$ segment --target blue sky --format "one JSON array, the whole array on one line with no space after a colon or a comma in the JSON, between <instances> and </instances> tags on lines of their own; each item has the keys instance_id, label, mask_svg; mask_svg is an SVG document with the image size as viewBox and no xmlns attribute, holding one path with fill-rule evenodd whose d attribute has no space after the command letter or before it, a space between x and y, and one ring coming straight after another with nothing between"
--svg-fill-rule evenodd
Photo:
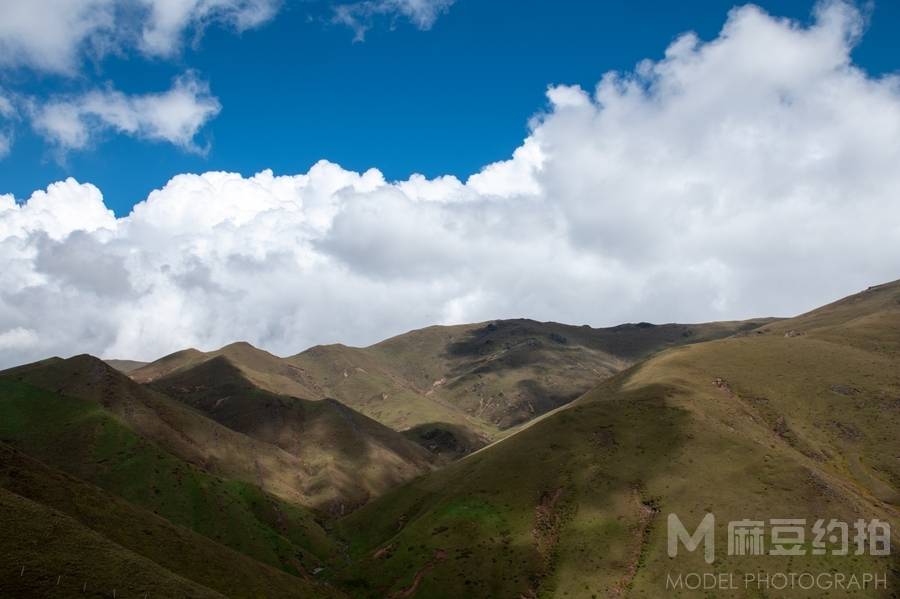
<instances>
[{"instance_id":1,"label":"blue sky","mask_svg":"<svg viewBox=\"0 0 900 599\"><path fill-rule=\"evenodd\" d=\"M605 71L631 69L641 58L659 59L668 44L680 33L693 29L704 39L715 38L734 2L715 0L685 4L665 1L591 2L580 0L524 0L513 2L458 0L425 32L398 16L377 19L363 41L354 43L351 29L332 21L333 3L287 0L275 17L258 27L238 33L227 27L208 26L200 39L172 59L149 58L132 51L83 62L78 76L60 76L17 67L0 73L0 87L38 98L110 85L130 95L167 90L173 78L191 68L221 103L221 112L206 123L195 139L209 151L195 154L166 142L148 141L108 131L85 147L59 154L23 120L16 122L10 155L0 161L0 190L21 198L67 176L94 183L103 191L107 204L121 215L177 173L227 169L248 175L269 167L279 174L302 173L322 157L355 171L377 166L389 180L404 179L412 173L466 177L491 162L507 158L527 134L528 118L546 105L544 94L549 84L579 84L590 89ZM876 75L896 68L898 4L882 2L872 8L868 30L853 54L857 64ZM762 1L767 12L808 22L813 1Z\"/></svg>"},{"instance_id":2,"label":"blue sky","mask_svg":"<svg viewBox=\"0 0 900 599\"><path fill-rule=\"evenodd\" d=\"M731 2L622 2L426 0L293 1L239 0L2 0L0 20L0 366L82 351L105 357L152 359L189 346L209 351L240 339L284 356L318 343L365 345L414 328L514 317L607 327L625 322L691 322L794 315L900 276L900 55L897 45L900 5L828 0L733 6Z\"/></svg>"}]
</instances>

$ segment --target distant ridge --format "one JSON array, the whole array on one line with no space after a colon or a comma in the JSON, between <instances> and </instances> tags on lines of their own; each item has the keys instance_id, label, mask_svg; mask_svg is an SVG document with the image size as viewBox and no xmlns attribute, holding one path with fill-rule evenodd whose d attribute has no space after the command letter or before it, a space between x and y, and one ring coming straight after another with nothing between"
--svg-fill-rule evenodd
<instances>
[{"instance_id":1,"label":"distant ridge","mask_svg":"<svg viewBox=\"0 0 900 599\"><path fill-rule=\"evenodd\" d=\"M452 326L433 326L399 335L363 349L337 344L316 346L293 356L280 358L242 341L208 353L187 348L129 372L134 381L149 384L221 357L226 359L253 385L268 392L308 399L332 398L403 434L444 459L455 459L509 433L513 429L572 400L606 378L653 353L669 347L723 337L770 323L773 319L688 325L637 323L603 329L521 319Z\"/></svg>"},{"instance_id":2,"label":"distant ridge","mask_svg":"<svg viewBox=\"0 0 900 599\"><path fill-rule=\"evenodd\" d=\"M122 359L105 359L104 362L124 374L128 374L133 371L149 364L146 362Z\"/></svg>"}]
</instances>

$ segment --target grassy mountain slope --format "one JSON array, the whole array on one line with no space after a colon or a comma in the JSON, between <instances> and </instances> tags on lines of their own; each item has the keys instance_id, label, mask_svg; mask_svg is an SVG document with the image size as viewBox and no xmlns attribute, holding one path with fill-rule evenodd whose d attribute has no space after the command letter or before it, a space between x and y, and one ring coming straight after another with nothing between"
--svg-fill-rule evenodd
<instances>
[{"instance_id":1,"label":"grassy mountain slope","mask_svg":"<svg viewBox=\"0 0 900 599\"><path fill-rule=\"evenodd\" d=\"M306 398L318 399L323 396L315 380L304 376L304 373L288 362L263 350L256 348L245 342L235 342L213 352L202 352L191 348L168 355L130 373L131 378L140 383L149 383L165 376L189 369L216 358L225 358L240 369L245 377L259 387L275 393Z\"/></svg>"},{"instance_id":2,"label":"grassy mountain slope","mask_svg":"<svg viewBox=\"0 0 900 599\"><path fill-rule=\"evenodd\" d=\"M218 358L225 358L240 370L245 378L261 389L273 393L311 399L334 398L362 413L396 430L403 430L410 426L424 422L448 422L476 431L483 440L478 444L482 446L495 431L494 427L461 413L451 406L445 406L428 398L402 378L396 375L364 350L340 345L318 346L294 358L282 359L245 343L234 343L212 352L202 352L193 349L183 350L162 358L130 373L136 382L147 384L168 376L173 376Z\"/></svg>"},{"instance_id":3,"label":"grassy mountain slope","mask_svg":"<svg viewBox=\"0 0 900 599\"><path fill-rule=\"evenodd\" d=\"M481 443L503 436L502 432L567 403L607 377L646 356L665 347L722 337L769 322L764 319L751 322L729 322L693 325L652 325L645 323L600 329L523 320L508 320L457 326L435 326L403 334L366 348L349 348L341 345L319 346L286 359L316 381L325 393L398 430L417 429L411 435L420 439L422 430L430 437L422 440L427 447L437 438L446 438L452 451L460 446L475 448Z\"/></svg>"},{"instance_id":4,"label":"grassy mountain slope","mask_svg":"<svg viewBox=\"0 0 900 599\"><path fill-rule=\"evenodd\" d=\"M205 598L221 598L225 596L174 574L148 559L125 549L62 513L0 488L0 512L3 518L3 533L0 537L0 550L5 568L4 576L0 578L0 594L9 597L66 597L79 596L110 597L116 590L119 596L142 596L149 591L158 596Z\"/></svg>"},{"instance_id":5,"label":"grassy mountain slope","mask_svg":"<svg viewBox=\"0 0 900 599\"><path fill-rule=\"evenodd\" d=\"M420 446L381 424L348 408L334 400L311 401L285 395L279 395L259 388L231 358L220 355L191 367L181 369L152 381L151 387L183 402L229 428L276 447L298 458L303 465L310 493L317 489L317 506L341 513L431 469L431 455Z\"/></svg>"},{"instance_id":6,"label":"grassy mountain slope","mask_svg":"<svg viewBox=\"0 0 900 599\"><path fill-rule=\"evenodd\" d=\"M342 577L358 596L637 597L664 596L667 572L710 571L699 554L683 554L673 561L666 554L666 515L673 511L692 529L709 510L718 518L716 571L754 572L760 570L876 572L888 575L888 589L865 595L890 597L900 586L897 557L810 555L783 558L726 555L726 522L746 518L794 518L881 519L892 523L895 545L900 531L900 436L900 284L890 284L797 318L767 325L756 333L671 349L609 379L568 406L492 446L393 491L341 521L356 562ZM766 596L743 588L731 593L737 597ZM777 596L810 596L808 591L779 592Z\"/></svg>"},{"instance_id":7,"label":"grassy mountain slope","mask_svg":"<svg viewBox=\"0 0 900 599\"><path fill-rule=\"evenodd\" d=\"M471 441L478 447L483 446L497 434L497 427L441 401L433 392L435 379L422 384L409 380L389 361L365 348L354 348L336 344L312 348L287 360L318 383L323 395L335 398L356 410L373 418L396 430L405 431L421 425L429 425L444 430L462 429L471 433ZM423 352L414 357L419 362L426 362L435 358Z\"/></svg>"},{"instance_id":8,"label":"grassy mountain slope","mask_svg":"<svg viewBox=\"0 0 900 599\"><path fill-rule=\"evenodd\" d=\"M78 478L92 483L112 494L268 565L301 576L334 556L337 549L308 510L266 494L254 485L213 475L196 465L185 461L127 427L115 416L98 403L48 391L5 377L0 380L0 440L33 457Z\"/></svg>"},{"instance_id":9,"label":"grassy mountain slope","mask_svg":"<svg viewBox=\"0 0 900 599\"><path fill-rule=\"evenodd\" d=\"M156 443L179 458L221 476L254 484L286 500L312 506L319 501L318 492L306 473L305 466L298 458L276 447L227 428L179 402L133 381L92 356L84 355L64 360L56 358L0 372L0 379L20 381L54 392L94 402L102 407L141 436Z\"/></svg>"},{"instance_id":10,"label":"grassy mountain slope","mask_svg":"<svg viewBox=\"0 0 900 599\"><path fill-rule=\"evenodd\" d=\"M525 422L574 399L603 379L652 353L670 346L725 336L757 326L768 321L732 322L691 325L638 323L603 329L519 319L493 322L461 327L433 327L381 342L369 349L400 375L429 392L435 399L503 429ZM416 355L435 356L431 361L414 359Z\"/></svg>"},{"instance_id":11,"label":"grassy mountain slope","mask_svg":"<svg viewBox=\"0 0 900 599\"><path fill-rule=\"evenodd\" d=\"M3 559L26 566L28 576L6 577L0 583L0 588L10 595L68 596L88 583L92 591L110 592L115 588L120 596L141 596L145 593L168 596L267 596L300 597L337 595L332 590L274 569L89 484L51 468L5 445L0 443L0 490L5 514L13 517L17 531L7 539ZM26 539L41 546L41 554L29 555ZM130 563L129 570L124 573L108 566L120 562ZM108 555L97 556L91 549L95 544L104 547ZM205 587L203 591L178 587L188 587L186 580ZM56 588L56 576L63 576L60 586ZM172 579L167 585L160 582Z\"/></svg>"}]
</instances>

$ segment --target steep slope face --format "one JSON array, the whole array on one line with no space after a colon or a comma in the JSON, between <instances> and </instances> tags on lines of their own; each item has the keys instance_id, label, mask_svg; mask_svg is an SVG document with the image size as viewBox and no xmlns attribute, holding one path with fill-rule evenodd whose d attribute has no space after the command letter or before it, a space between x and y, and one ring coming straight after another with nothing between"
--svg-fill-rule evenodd
<instances>
[{"instance_id":1,"label":"steep slope face","mask_svg":"<svg viewBox=\"0 0 900 599\"><path fill-rule=\"evenodd\" d=\"M334 590L271 567L85 482L65 474L0 443L0 502L5 529L1 543L4 559L24 569L19 576L7 576L0 580L0 589L4 596L72 596L84 590L110 592L116 588L118 596L133 597L158 594L168 596L245 596L328 597L338 595Z\"/></svg>"},{"instance_id":2,"label":"steep slope face","mask_svg":"<svg viewBox=\"0 0 900 599\"><path fill-rule=\"evenodd\" d=\"M300 459L308 475L308 488L320 490L319 506L341 514L395 486L431 470L432 457L422 447L383 425L333 400L310 401L286 395L275 394L260 388L230 358L220 355L191 367L179 370L151 382L153 388L181 401L229 428L276 447Z\"/></svg>"},{"instance_id":3,"label":"steep slope face","mask_svg":"<svg viewBox=\"0 0 900 599\"><path fill-rule=\"evenodd\" d=\"M891 523L896 546L900 529L900 440L896 433L900 424L900 286L892 283L796 319L768 325L747 335L671 349L611 378L570 405L490 447L394 491L345 519L342 524L356 562L344 575L364 596L643 597L668 596L667 576L695 572L751 572L876 573L887 580L880 588L869 587L862 596L891 597L900 586L898 557L817 555L811 551L812 525L819 519L852 522L876 518ZM789 558L728 554L727 522L745 520L806 519L806 552ZM715 516L716 563L706 566L701 550L668 558L666 517L674 512L692 531L708 512ZM797 587L777 590L778 597L820 596L824 593ZM741 585L728 596L753 597L774 593ZM710 590L681 590L679 596L709 596Z\"/></svg>"}]
</instances>

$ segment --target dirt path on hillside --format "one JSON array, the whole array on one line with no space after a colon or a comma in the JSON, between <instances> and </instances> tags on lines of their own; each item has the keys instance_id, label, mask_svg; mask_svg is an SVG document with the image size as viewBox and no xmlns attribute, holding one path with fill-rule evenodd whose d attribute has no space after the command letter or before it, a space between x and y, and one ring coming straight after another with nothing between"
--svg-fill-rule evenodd
<instances>
[{"instance_id":1,"label":"dirt path on hillside","mask_svg":"<svg viewBox=\"0 0 900 599\"><path fill-rule=\"evenodd\" d=\"M409 587L400 590L388 596L388 599L400 599L414 596L425 576L439 563L443 561L447 558L447 553L441 549L436 549L431 560L430 560L419 569L414 576L413 582Z\"/></svg>"},{"instance_id":2,"label":"dirt path on hillside","mask_svg":"<svg viewBox=\"0 0 900 599\"><path fill-rule=\"evenodd\" d=\"M649 536L656 516L660 512L656 501L643 499L639 490L635 488L633 495L639 511L638 522L633 534L634 544L625 574L619 582L613 587L611 597L616 598L624 597L632 585L635 577L643 561L643 557L649 540Z\"/></svg>"}]
</instances>

